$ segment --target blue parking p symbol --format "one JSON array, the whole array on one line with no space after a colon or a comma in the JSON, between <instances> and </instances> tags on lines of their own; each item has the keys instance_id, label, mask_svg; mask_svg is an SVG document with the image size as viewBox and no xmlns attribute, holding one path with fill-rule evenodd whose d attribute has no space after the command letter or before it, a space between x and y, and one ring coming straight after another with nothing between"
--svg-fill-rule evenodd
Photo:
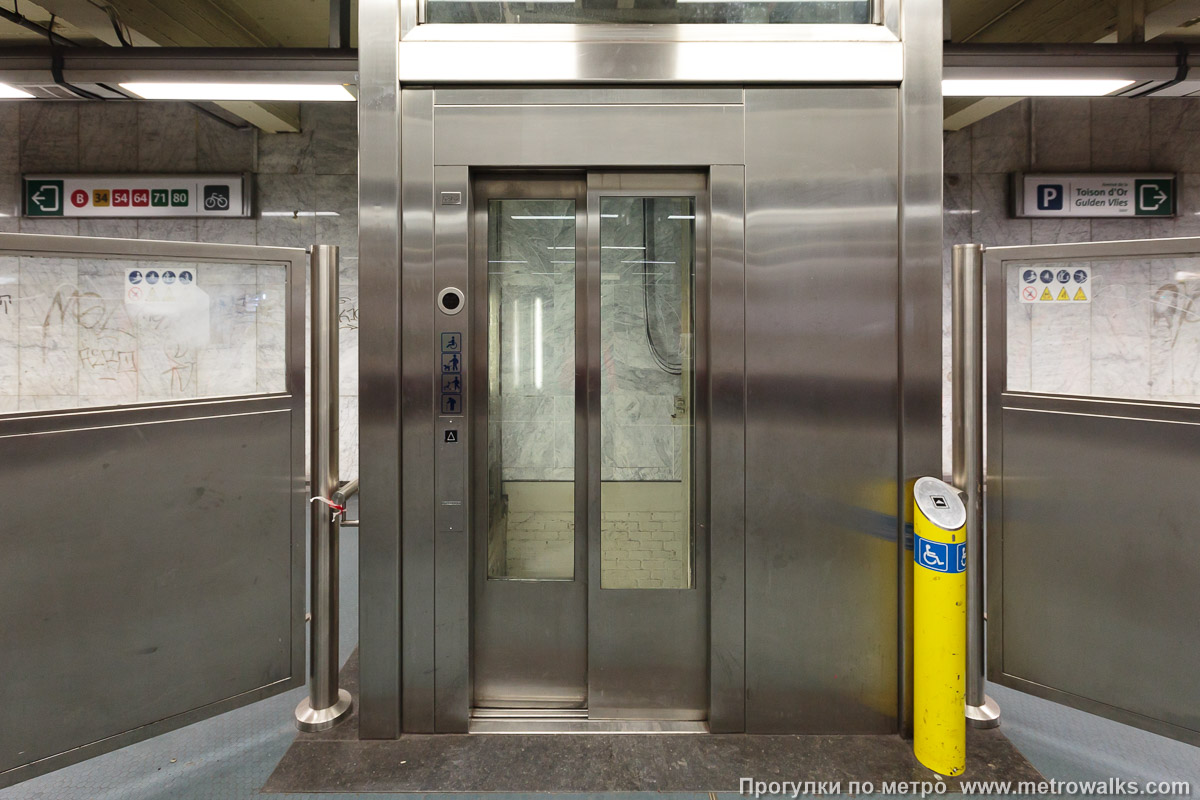
<instances>
[{"instance_id":1,"label":"blue parking p symbol","mask_svg":"<svg viewBox=\"0 0 1200 800\"><path fill-rule=\"evenodd\" d=\"M1062 184L1039 184L1037 187L1037 209L1041 211L1059 211L1063 209L1064 192Z\"/></svg>"}]
</instances>

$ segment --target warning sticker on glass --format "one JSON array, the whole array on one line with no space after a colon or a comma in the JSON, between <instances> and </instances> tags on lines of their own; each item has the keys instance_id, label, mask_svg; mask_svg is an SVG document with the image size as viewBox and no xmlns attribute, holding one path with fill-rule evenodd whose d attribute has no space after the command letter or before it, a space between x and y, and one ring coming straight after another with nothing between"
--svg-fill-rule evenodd
<instances>
[{"instance_id":1,"label":"warning sticker on glass","mask_svg":"<svg viewBox=\"0 0 1200 800\"><path fill-rule=\"evenodd\" d=\"M1090 267L1082 266L1040 267L1028 266L1021 269L1019 275L1019 291L1020 301L1025 304L1075 304L1090 303L1095 287Z\"/></svg>"}]
</instances>

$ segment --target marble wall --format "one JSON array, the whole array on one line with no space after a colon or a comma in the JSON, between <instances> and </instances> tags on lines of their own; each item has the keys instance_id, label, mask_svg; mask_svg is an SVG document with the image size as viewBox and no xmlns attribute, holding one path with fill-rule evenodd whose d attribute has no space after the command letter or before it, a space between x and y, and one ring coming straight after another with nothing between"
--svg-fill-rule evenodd
<instances>
[{"instance_id":1,"label":"marble wall","mask_svg":"<svg viewBox=\"0 0 1200 800\"><path fill-rule=\"evenodd\" d=\"M970 241L995 246L1200 235L1200 98L1048 98L1021 101L967 128L944 135L944 277L943 304L944 469L949 472L950 344L949 267L951 245ZM1120 396L1186 399L1197 394L1194 377L1200 370L1200 352L1194 344L1199 316L1192 306L1200 287L1188 274L1200 271L1200 264L1140 262L1093 266L1097 294L1088 308L1037 308L1010 304L1010 386L1029 390ZM1177 172L1180 179L1178 217L1157 219L1011 219L1008 210L1008 175L1012 172L1114 172L1147 170Z\"/></svg>"},{"instance_id":2,"label":"marble wall","mask_svg":"<svg viewBox=\"0 0 1200 800\"><path fill-rule=\"evenodd\" d=\"M353 103L302 105L300 134L265 134L252 129L236 130L184 103L97 103L0 101L0 231L303 247L320 242L341 247L341 423L343 476L357 475L357 325L357 109ZM83 261L48 265L47 260L11 259L0 263L0 411L72 407L267 390L278 380L280 321L270 302L273 291L253 269L229 265L238 275L222 276L210 268L198 270L198 284L210 296L209 340L204 347L172 360L169 339L157 338L121 311L98 285L122 275L125 265ZM255 218L196 220L25 219L19 216L21 173L68 173L153 172L255 172ZM42 367L24 370L5 356L6 349L46 356ZM61 323L41 330L60 290L68 307ZM114 311L99 333L90 326L95 315Z\"/></svg>"}]
</instances>

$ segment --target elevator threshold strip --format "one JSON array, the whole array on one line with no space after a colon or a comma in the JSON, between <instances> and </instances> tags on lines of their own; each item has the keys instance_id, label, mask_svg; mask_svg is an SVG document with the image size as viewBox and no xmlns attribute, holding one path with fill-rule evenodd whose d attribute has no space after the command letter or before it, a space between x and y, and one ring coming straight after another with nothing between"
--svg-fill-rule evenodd
<instances>
[{"instance_id":1,"label":"elevator threshold strip","mask_svg":"<svg viewBox=\"0 0 1200 800\"><path fill-rule=\"evenodd\" d=\"M709 730L706 721L634 719L588 719L586 709L473 709L468 731L473 734L690 734L707 734Z\"/></svg>"}]
</instances>

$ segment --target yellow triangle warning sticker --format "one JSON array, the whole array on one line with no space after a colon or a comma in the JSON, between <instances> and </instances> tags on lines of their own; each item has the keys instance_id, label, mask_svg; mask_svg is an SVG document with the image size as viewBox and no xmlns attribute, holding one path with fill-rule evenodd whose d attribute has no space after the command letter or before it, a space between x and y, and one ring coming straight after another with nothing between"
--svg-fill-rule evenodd
<instances>
[{"instance_id":1,"label":"yellow triangle warning sticker","mask_svg":"<svg viewBox=\"0 0 1200 800\"><path fill-rule=\"evenodd\" d=\"M1039 299L1042 301L1053 301L1053 296L1047 287L1043 292Z\"/></svg>"},{"instance_id":2,"label":"yellow triangle warning sticker","mask_svg":"<svg viewBox=\"0 0 1200 800\"><path fill-rule=\"evenodd\" d=\"M1076 293L1073 299L1076 301L1085 301L1088 299L1082 288L1079 288Z\"/></svg>"},{"instance_id":3,"label":"yellow triangle warning sticker","mask_svg":"<svg viewBox=\"0 0 1200 800\"><path fill-rule=\"evenodd\" d=\"M1059 301L1069 301L1070 297L1065 288L1060 289L1059 295L1055 298Z\"/></svg>"},{"instance_id":4,"label":"yellow triangle warning sticker","mask_svg":"<svg viewBox=\"0 0 1200 800\"><path fill-rule=\"evenodd\" d=\"M152 301L157 300L157 294L156 289L152 287L149 291L146 299Z\"/></svg>"}]
</instances>

